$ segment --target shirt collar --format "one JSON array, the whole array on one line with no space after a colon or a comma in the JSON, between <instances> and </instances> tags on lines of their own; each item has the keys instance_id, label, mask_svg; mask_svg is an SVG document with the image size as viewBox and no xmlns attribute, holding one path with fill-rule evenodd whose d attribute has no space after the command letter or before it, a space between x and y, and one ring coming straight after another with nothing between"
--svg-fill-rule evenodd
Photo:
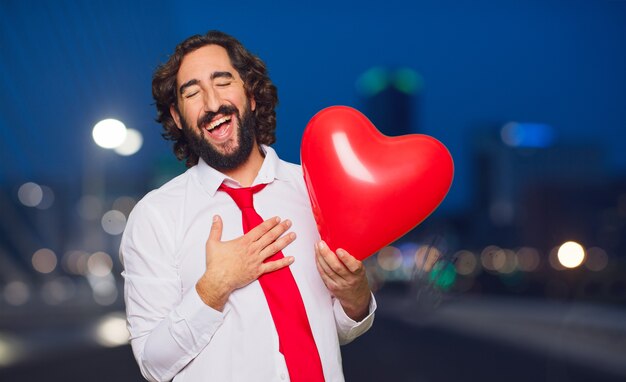
<instances>
[{"instance_id":1,"label":"shirt collar","mask_svg":"<svg viewBox=\"0 0 626 382\"><path fill-rule=\"evenodd\" d=\"M283 166L280 166L280 161L274 149L265 145L260 145L265 154L263 163L252 185L272 183L275 180L287 180L287 175ZM213 197L221 184L225 183L229 186L237 188L242 186L238 182L222 173L209 166L201 157L196 167L196 171L199 180L205 190Z\"/></svg>"}]
</instances>

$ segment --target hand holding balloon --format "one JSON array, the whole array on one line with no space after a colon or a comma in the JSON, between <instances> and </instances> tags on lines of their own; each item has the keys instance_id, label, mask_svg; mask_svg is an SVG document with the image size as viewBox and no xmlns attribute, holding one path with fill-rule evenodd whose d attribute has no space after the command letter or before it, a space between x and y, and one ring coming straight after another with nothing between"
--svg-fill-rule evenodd
<instances>
[{"instance_id":1,"label":"hand holding balloon","mask_svg":"<svg viewBox=\"0 0 626 382\"><path fill-rule=\"evenodd\" d=\"M387 137L381 134L365 116L356 110L345 106L332 106L321 111L312 118L304 132L301 149L301 159L307 188L320 234L332 251L342 247L358 260L364 259L400 237L420 223L442 202L450 187L453 176L453 161L445 146L432 137L416 134L397 137Z\"/></svg>"},{"instance_id":2,"label":"hand holding balloon","mask_svg":"<svg viewBox=\"0 0 626 382\"><path fill-rule=\"evenodd\" d=\"M343 249L337 249L336 254L332 252L322 240L315 247L317 269L328 290L339 300L346 314L353 320L358 322L364 319L368 315L371 293L363 264Z\"/></svg>"}]
</instances>

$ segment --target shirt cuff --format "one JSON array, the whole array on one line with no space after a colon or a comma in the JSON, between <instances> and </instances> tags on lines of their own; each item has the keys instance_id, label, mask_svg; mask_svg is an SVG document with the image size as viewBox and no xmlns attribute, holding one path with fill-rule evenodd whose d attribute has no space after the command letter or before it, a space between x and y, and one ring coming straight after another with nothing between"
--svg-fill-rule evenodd
<instances>
[{"instance_id":1,"label":"shirt cuff","mask_svg":"<svg viewBox=\"0 0 626 382\"><path fill-rule=\"evenodd\" d=\"M339 336L340 342L342 345L350 342L364 333L371 327L373 323L375 310L377 309L377 304L374 295L370 292L371 296L368 310L368 314L365 318L358 322L350 318L345 312L339 300L335 299L333 306L334 313Z\"/></svg>"}]
</instances>

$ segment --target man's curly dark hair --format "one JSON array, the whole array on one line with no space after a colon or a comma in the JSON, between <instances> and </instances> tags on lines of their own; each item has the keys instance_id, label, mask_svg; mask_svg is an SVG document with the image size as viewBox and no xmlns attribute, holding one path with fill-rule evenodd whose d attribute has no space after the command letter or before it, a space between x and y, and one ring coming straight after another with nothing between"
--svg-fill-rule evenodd
<instances>
[{"instance_id":1,"label":"man's curly dark hair","mask_svg":"<svg viewBox=\"0 0 626 382\"><path fill-rule=\"evenodd\" d=\"M255 131L257 143L269 145L275 142L276 117L275 108L278 102L277 90L269 78L264 62L245 48L236 38L219 31L210 31L204 35L195 35L188 38L179 44L166 63L158 66L154 73L152 83L152 91L157 110L157 116L156 121L162 124L164 129L163 138L174 141L173 151L179 160L186 160L186 167L192 167L198 163L198 155L192 151L184 135L175 123L170 113L170 105L177 105L177 89L176 76L185 55L207 45L218 45L226 49L232 65L237 71L243 81L248 99L254 98L256 105L253 115L255 122Z\"/></svg>"}]
</instances>

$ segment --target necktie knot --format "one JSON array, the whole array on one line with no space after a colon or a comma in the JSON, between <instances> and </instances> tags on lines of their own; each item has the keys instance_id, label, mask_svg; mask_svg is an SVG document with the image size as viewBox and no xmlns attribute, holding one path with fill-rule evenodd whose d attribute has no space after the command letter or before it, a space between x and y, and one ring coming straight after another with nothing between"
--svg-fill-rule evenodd
<instances>
[{"instance_id":1,"label":"necktie knot","mask_svg":"<svg viewBox=\"0 0 626 382\"><path fill-rule=\"evenodd\" d=\"M263 189L267 184L260 184L252 187L240 188L234 188L221 184L219 190L226 192L234 201L241 211L245 208L253 208L253 195Z\"/></svg>"}]
</instances>

